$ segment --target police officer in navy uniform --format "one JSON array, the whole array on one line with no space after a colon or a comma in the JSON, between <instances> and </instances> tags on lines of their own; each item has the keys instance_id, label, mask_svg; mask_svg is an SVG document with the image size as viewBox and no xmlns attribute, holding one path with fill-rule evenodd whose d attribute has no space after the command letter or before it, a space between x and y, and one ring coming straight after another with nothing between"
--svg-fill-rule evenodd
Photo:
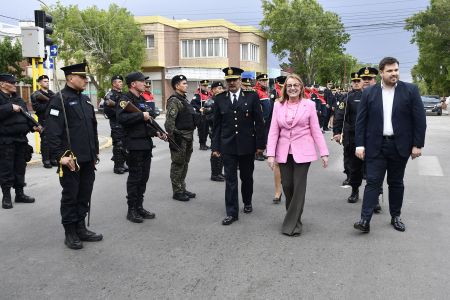
<instances>
[{"instance_id":1,"label":"police officer in navy uniform","mask_svg":"<svg viewBox=\"0 0 450 300\"><path fill-rule=\"evenodd\" d=\"M201 80L200 83L200 88L199 88L191 101L191 104L196 111L199 115L197 127L200 146L199 150L207 150L211 148L206 145L207 140L209 132L209 126L204 109L205 104L210 98L211 100L211 95L208 90L209 80Z\"/></svg>"},{"instance_id":2,"label":"police officer in navy uniform","mask_svg":"<svg viewBox=\"0 0 450 300\"><path fill-rule=\"evenodd\" d=\"M243 91L241 88L241 75L244 70L233 67L228 67L223 69L228 89L215 97L214 121L213 132L212 154L217 157L222 155L225 172L226 187L225 190L225 200L227 217L222 222L223 225L229 225L238 219L239 204L238 199L238 184L237 171L239 166L241 183L241 192L244 205L244 213L252 213L253 177L255 154L262 155L266 142L264 122L260 101L258 96L255 92L249 91Z\"/></svg>"},{"instance_id":3,"label":"police officer in navy uniform","mask_svg":"<svg viewBox=\"0 0 450 300\"><path fill-rule=\"evenodd\" d=\"M38 121L45 129L45 121L46 113L49 103L50 98L54 95L54 92L49 89L49 77L46 75L42 75L37 78L40 88L34 92L30 96L32 104L33 109L38 117ZM46 136L46 132L44 129L39 136L41 141L40 146L40 150L42 158L43 166L46 168L52 168L52 166L58 166L56 159L50 157L50 153Z\"/></svg>"},{"instance_id":4,"label":"police officer in navy uniform","mask_svg":"<svg viewBox=\"0 0 450 300\"><path fill-rule=\"evenodd\" d=\"M352 89L348 94L347 97L340 102L337 108L333 125L334 140L339 143L343 142L344 148L344 162L347 163L349 172L349 184L352 188L351 194L347 200L350 203L356 203L359 199L359 188L362 182L363 161L356 157L355 152L355 126L358 108L362 94L362 80L357 72L351 73Z\"/></svg>"},{"instance_id":5,"label":"police officer in navy uniform","mask_svg":"<svg viewBox=\"0 0 450 300\"><path fill-rule=\"evenodd\" d=\"M72 249L79 249L83 248L82 241L88 241L93 242L102 240L104 236L86 229L85 218L90 209L91 196L95 179L96 162L98 162L99 146L97 130L97 122L93 105L88 97L82 93L85 89L88 82L86 70L86 62L61 68L66 76L66 86L51 98L46 118L47 122L47 137L51 153L60 163L58 170L62 193L60 210L65 231L65 245ZM65 114L68 120L66 124ZM69 136L66 131L68 128Z\"/></svg>"},{"instance_id":6,"label":"police officer in navy uniform","mask_svg":"<svg viewBox=\"0 0 450 300\"><path fill-rule=\"evenodd\" d=\"M30 148L28 145L27 133L36 130L42 130L33 125L26 117L21 114L21 110L27 111L26 105L24 101L16 92L16 79L14 75L6 73L0 74L0 183L3 193L2 204L2 208L7 209L13 208L11 196L11 188L15 188L15 203L34 203L35 199L24 194L25 176L27 157L31 157Z\"/></svg>"},{"instance_id":7,"label":"police officer in navy uniform","mask_svg":"<svg viewBox=\"0 0 450 300\"><path fill-rule=\"evenodd\" d=\"M205 104L205 108L204 112L208 121L211 132L212 132L214 117L214 100L215 96L223 92L224 84L220 81L216 81L211 84L211 91L213 95L213 98L208 100ZM210 161L211 167L211 175L210 179L213 181L222 182L226 180L222 172L223 168L223 164L222 157L218 156L211 155Z\"/></svg>"},{"instance_id":8,"label":"police officer in navy uniform","mask_svg":"<svg viewBox=\"0 0 450 300\"><path fill-rule=\"evenodd\" d=\"M122 94L117 107L117 118L119 123L123 126L124 132L124 143L127 153L127 163L129 168L129 172L127 182L127 200L128 210L126 218L133 223L141 223L146 219L151 219L155 218L155 214L143 208L144 195L150 172L153 144L151 137L157 136L164 140L166 138L148 125L148 121L155 116L149 105L141 95L145 89L145 80L149 78L140 72L132 72L126 76L126 83L129 90L126 94ZM125 110L128 101L141 110L138 112L130 112Z\"/></svg>"},{"instance_id":9,"label":"police officer in navy uniform","mask_svg":"<svg viewBox=\"0 0 450 300\"><path fill-rule=\"evenodd\" d=\"M122 95L123 79L122 75L114 75L111 79L111 83L112 87L110 91L105 95L104 110L104 114L108 117L110 125L113 148L112 150L113 154L112 160L114 161L114 167L113 171L117 174L122 174L129 170L125 165L125 150L123 144L123 138L124 134L122 126L118 121L116 116L117 112L117 106Z\"/></svg>"}]
</instances>

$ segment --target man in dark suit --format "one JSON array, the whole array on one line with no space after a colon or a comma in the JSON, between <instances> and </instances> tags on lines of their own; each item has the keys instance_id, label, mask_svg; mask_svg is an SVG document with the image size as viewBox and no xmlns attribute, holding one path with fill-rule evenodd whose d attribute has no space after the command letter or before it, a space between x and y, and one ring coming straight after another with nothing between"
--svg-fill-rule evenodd
<instances>
[{"instance_id":1,"label":"man in dark suit","mask_svg":"<svg viewBox=\"0 0 450 300\"><path fill-rule=\"evenodd\" d=\"M238 166L240 172L242 201L244 202L244 213L252 213L252 207L253 181L254 161L255 155L261 155L265 147L265 133L263 116L259 98L255 92L251 91L243 91L241 88L241 79L242 69L231 67L223 69L227 83L228 89L215 97L212 149L212 155L217 157L222 156L225 173L226 186L225 193L225 199L227 216L222 222L223 225L229 225L238 219L238 212L239 208L238 197L238 185L237 172Z\"/></svg>"},{"instance_id":2,"label":"man in dark suit","mask_svg":"<svg viewBox=\"0 0 450 300\"><path fill-rule=\"evenodd\" d=\"M356 157L366 160L367 178L361 214L361 220L354 224L355 228L366 233L370 231L370 221L377 202L380 188L383 182L385 173L387 172L387 181L389 188L389 206L391 217L391 223L396 230L405 232L405 226L400 217L403 200L404 188L403 180L405 169L409 156L414 159L421 155L421 149L424 145L426 126L426 119L424 109L417 86L412 84L399 81L399 63L397 59L390 57L381 59L379 66L380 74L382 79L381 83L370 87L364 90L359 107L356 123L355 146L356 144Z\"/></svg>"}]
</instances>

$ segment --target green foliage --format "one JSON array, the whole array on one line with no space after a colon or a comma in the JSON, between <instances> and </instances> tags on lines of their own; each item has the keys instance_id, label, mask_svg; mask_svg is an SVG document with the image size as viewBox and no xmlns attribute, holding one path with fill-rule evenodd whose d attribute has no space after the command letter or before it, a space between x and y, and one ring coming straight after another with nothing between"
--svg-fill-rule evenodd
<instances>
[{"instance_id":1,"label":"green foliage","mask_svg":"<svg viewBox=\"0 0 450 300\"><path fill-rule=\"evenodd\" d=\"M411 71L414 82L416 82L424 93L436 94L448 96L450 92L450 1L446 0L431 0L430 5L426 10L418 13L407 19L405 28L413 33L413 37L410 43L417 43L419 50L419 58L418 63Z\"/></svg>"},{"instance_id":2,"label":"green foliage","mask_svg":"<svg viewBox=\"0 0 450 300\"><path fill-rule=\"evenodd\" d=\"M344 27L338 15L332 12L324 11L320 4L315 0L263 0L262 5L264 17L260 24L263 31L273 43L272 52L282 59L287 57L290 65L307 83L319 79L323 83L331 80L335 81L343 77L344 60L352 65L356 65L356 60L344 54L344 46L350 39L349 34L345 33ZM351 71L351 67L349 65L347 79Z\"/></svg>"},{"instance_id":3,"label":"green foliage","mask_svg":"<svg viewBox=\"0 0 450 300\"><path fill-rule=\"evenodd\" d=\"M18 41L13 44L11 39L7 37L3 39L0 43L0 73L11 73L15 75L20 78L21 77L22 69L19 63L23 60L21 44Z\"/></svg>"},{"instance_id":4,"label":"green foliage","mask_svg":"<svg viewBox=\"0 0 450 300\"><path fill-rule=\"evenodd\" d=\"M75 5L64 6L59 2L51 7L49 13L53 16L54 30L53 37L59 46L59 55L66 63L74 63L86 60L89 65L89 71L96 76L91 78L98 91L100 98L110 86L111 75L118 74L124 75L134 70L140 70L144 60L145 48L144 39L139 26L135 22L133 17L129 11L114 4L109 5L108 10L101 10L94 6L81 10Z\"/></svg>"}]
</instances>

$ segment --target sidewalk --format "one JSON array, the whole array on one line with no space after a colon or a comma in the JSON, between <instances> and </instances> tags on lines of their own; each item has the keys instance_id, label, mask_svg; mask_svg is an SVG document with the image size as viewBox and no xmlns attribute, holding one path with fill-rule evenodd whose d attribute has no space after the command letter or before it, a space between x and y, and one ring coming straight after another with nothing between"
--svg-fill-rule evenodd
<instances>
[{"instance_id":1,"label":"sidewalk","mask_svg":"<svg viewBox=\"0 0 450 300\"><path fill-rule=\"evenodd\" d=\"M29 133L27 136L28 140L28 144L32 146L34 150L34 152L32 156L32 159L26 164L31 165L33 165L41 163L42 159L41 154L36 153L36 150L38 150L36 146L36 141L37 139L35 133ZM110 147L112 145L112 141L110 137L104 136L98 136L99 142L99 146L100 150ZM38 139L40 141L39 133L38 135L37 133Z\"/></svg>"}]
</instances>

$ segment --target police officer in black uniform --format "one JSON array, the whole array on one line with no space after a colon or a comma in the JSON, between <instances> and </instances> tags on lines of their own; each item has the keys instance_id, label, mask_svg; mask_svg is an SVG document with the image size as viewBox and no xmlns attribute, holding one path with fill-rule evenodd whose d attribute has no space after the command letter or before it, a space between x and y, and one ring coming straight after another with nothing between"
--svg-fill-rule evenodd
<instances>
[{"instance_id":1,"label":"police officer in black uniform","mask_svg":"<svg viewBox=\"0 0 450 300\"><path fill-rule=\"evenodd\" d=\"M36 91L32 93L30 97L31 99L33 109L38 117L39 122L45 129L45 119L46 113L49 103L50 98L54 95L54 92L49 89L49 77L46 75L40 75L37 80L39 84L40 88ZM46 136L46 132L44 129L40 134L40 141L41 139L40 147L42 158L43 166L46 168L52 168L52 166L58 166L56 159L50 157L50 153Z\"/></svg>"},{"instance_id":2,"label":"police officer in black uniform","mask_svg":"<svg viewBox=\"0 0 450 300\"><path fill-rule=\"evenodd\" d=\"M244 70L233 67L228 67L223 69L228 89L215 97L214 120L212 150L214 157L222 156L225 172L226 187L225 192L225 200L227 217L222 222L223 225L229 225L238 219L239 202L238 201L238 186L237 171L239 166L240 178L242 182L241 187L241 192L244 205L244 213L252 213L253 177L255 154L262 155L266 142L264 122L262 111L259 98L255 92L249 91L243 91L241 88L241 75Z\"/></svg>"},{"instance_id":3,"label":"police officer in black uniform","mask_svg":"<svg viewBox=\"0 0 450 300\"><path fill-rule=\"evenodd\" d=\"M126 81L129 91L121 96L117 109L117 120L123 126L124 132L124 143L127 153L127 163L129 168L129 172L127 182L127 202L128 206L127 219L132 222L137 223L142 223L144 219L151 219L155 218L155 214L143 208L144 195L150 172L153 144L151 137L158 136L163 139L166 139L147 124L149 120L155 116L149 105L141 95L145 89L145 80L149 78L140 72L132 72L126 76ZM140 110L139 112L130 112L125 110L127 102L130 102Z\"/></svg>"},{"instance_id":4,"label":"police officer in black uniform","mask_svg":"<svg viewBox=\"0 0 450 300\"><path fill-rule=\"evenodd\" d=\"M211 148L206 145L207 139L209 132L209 124L207 120L206 115L204 111L205 102L212 98L208 90L209 80L200 80L200 87L197 94L196 93L191 101L191 104L199 115L197 127L200 146L199 150L207 150Z\"/></svg>"},{"instance_id":5,"label":"police officer in black uniform","mask_svg":"<svg viewBox=\"0 0 450 300\"><path fill-rule=\"evenodd\" d=\"M219 81L211 83L211 91L214 96L212 98L205 102L204 112L208 121L210 130L212 132L214 117L214 97L223 92L223 83ZM211 175L210 179L213 181L222 182L226 180L222 172L223 164L222 157L218 156L211 155L210 161L211 167Z\"/></svg>"},{"instance_id":6,"label":"police officer in black uniform","mask_svg":"<svg viewBox=\"0 0 450 300\"><path fill-rule=\"evenodd\" d=\"M352 188L352 192L347 201L350 203L356 203L359 199L359 188L362 182L363 161L356 157L355 152L355 126L358 108L362 94L362 81L357 72L351 73L352 89L348 94L346 98L339 102L335 116L333 127L333 138L336 142L343 143L344 147L344 161L348 163L349 179L349 183Z\"/></svg>"},{"instance_id":7,"label":"police officer in black uniform","mask_svg":"<svg viewBox=\"0 0 450 300\"><path fill-rule=\"evenodd\" d=\"M111 79L111 83L112 87L110 91L105 95L104 108L104 114L108 117L110 125L111 131L111 135L113 146L112 150L113 154L112 160L114 161L114 173L118 174L122 174L129 170L125 166L125 150L123 146L123 135L124 135L122 126L117 120L116 112L117 108L117 104L122 96L123 78L121 75L114 75Z\"/></svg>"},{"instance_id":8,"label":"police officer in black uniform","mask_svg":"<svg viewBox=\"0 0 450 300\"><path fill-rule=\"evenodd\" d=\"M14 75L6 73L0 74L0 183L3 193L2 204L2 208L7 209L13 208L11 197L11 187L15 188L15 202L30 203L35 202L35 199L24 194L25 179L26 163L31 156L32 149L28 146L27 133L34 130L42 130L34 126L25 116L21 114L21 110L27 111L26 105L24 101L20 96L16 94L16 79Z\"/></svg>"},{"instance_id":9,"label":"police officer in black uniform","mask_svg":"<svg viewBox=\"0 0 450 300\"><path fill-rule=\"evenodd\" d=\"M81 63L60 68L64 71L66 78L66 86L51 98L46 118L47 122L47 136L51 154L59 161L60 165L58 169L59 177L62 188L61 209L62 223L65 230L65 245L71 249L82 249L82 241L94 242L102 240L104 236L86 229L85 218L90 210L91 197L95 178L95 165L98 161L99 145L97 131L97 122L93 105L88 96L82 94L88 82L86 70L86 63Z\"/></svg>"}]
</instances>

